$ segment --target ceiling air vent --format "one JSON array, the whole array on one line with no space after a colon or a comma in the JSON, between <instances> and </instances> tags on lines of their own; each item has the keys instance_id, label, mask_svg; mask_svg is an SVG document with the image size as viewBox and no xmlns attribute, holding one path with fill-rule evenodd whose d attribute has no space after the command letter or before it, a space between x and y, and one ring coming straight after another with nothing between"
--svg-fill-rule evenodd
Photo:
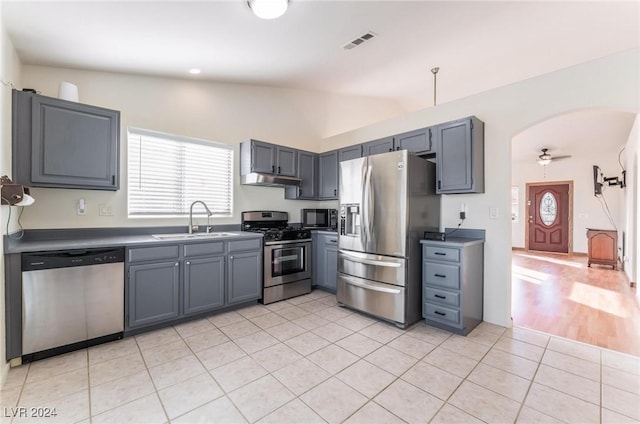
<instances>
[{"instance_id":1,"label":"ceiling air vent","mask_svg":"<svg viewBox=\"0 0 640 424\"><path fill-rule=\"evenodd\" d=\"M364 43L365 42L370 40L376 36L376 34L370 31L366 33L351 41L344 45L343 44L343 49L351 49L356 47Z\"/></svg>"}]
</instances>

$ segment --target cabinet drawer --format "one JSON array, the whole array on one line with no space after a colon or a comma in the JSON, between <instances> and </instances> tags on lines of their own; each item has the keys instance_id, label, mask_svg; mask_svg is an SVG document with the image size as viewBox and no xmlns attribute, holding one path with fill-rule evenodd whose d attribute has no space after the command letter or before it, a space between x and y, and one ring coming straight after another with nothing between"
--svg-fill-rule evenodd
<instances>
[{"instance_id":1,"label":"cabinet drawer","mask_svg":"<svg viewBox=\"0 0 640 424\"><path fill-rule=\"evenodd\" d=\"M320 243L326 246L337 246L338 240L338 236L337 234L335 235L322 235L319 239Z\"/></svg>"},{"instance_id":2,"label":"cabinet drawer","mask_svg":"<svg viewBox=\"0 0 640 424\"><path fill-rule=\"evenodd\" d=\"M458 326L460 323L460 310L426 302L423 305L423 317L427 319L432 319L454 325Z\"/></svg>"},{"instance_id":3,"label":"cabinet drawer","mask_svg":"<svg viewBox=\"0 0 640 424\"><path fill-rule=\"evenodd\" d=\"M460 253L459 249L451 248L440 247L430 246L425 246L423 253L423 259L429 259L459 262L460 258Z\"/></svg>"},{"instance_id":4,"label":"cabinet drawer","mask_svg":"<svg viewBox=\"0 0 640 424\"><path fill-rule=\"evenodd\" d=\"M460 306L460 293L437 289L428 287L423 287L424 301L435 302L452 306Z\"/></svg>"},{"instance_id":5,"label":"cabinet drawer","mask_svg":"<svg viewBox=\"0 0 640 424\"><path fill-rule=\"evenodd\" d=\"M229 253L256 250L262 250L263 240L262 238L254 238L256 239L237 240L229 241L228 244L229 249Z\"/></svg>"},{"instance_id":6,"label":"cabinet drawer","mask_svg":"<svg viewBox=\"0 0 640 424\"><path fill-rule=\"evenodd\" d=\"M459 266L455 265L450 265L425 261L423 264L423 281L428 284L451 289L459 289Z\"/></svg>"},{"instance_id":7,"label":"cabinet drawer","mask_svg":"<svg viewBox=\"0 0 640 424\"><path fill-rule=\"evenodd\" d=\"M163 246L140 248L132 248L128 250L127 257L129 263L141 262L145 261L156 260L177 259L179 255L179 249L178 245L172 245L168 246Z\"/></svg>"},{"instance_id":8,"label":"cabinet drawer","mask_svg":"<svg viewBox=\"0 0 640 424\"><path fill-rule=\"evenodd\" d=\"M189 257L211 255L224 254L224 242L216 242L214 243L206 243L188 244L184 245L183 250L184 258Z\"/></svg>"}]
</instances>

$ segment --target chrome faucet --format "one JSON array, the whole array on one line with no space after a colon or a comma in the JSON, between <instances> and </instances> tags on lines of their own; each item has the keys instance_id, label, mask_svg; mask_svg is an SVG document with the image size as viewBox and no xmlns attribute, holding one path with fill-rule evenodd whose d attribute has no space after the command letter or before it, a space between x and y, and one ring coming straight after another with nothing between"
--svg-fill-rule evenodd
<instances>
[{"instance_id":1,"label":"chrome faucet","mask_svg":"<svg viewBox=\"0 0 640 424\"><path fill-rule=\"evenodd\" d=\"M199 203L203 205L206 210L207 214L207 223L206 232L208 233L210 230L209 221L209 217L213 215L213 214L204 202L199 200L195 200L190 206L189 221L189 226L188 230L189 234L192 234L194 230L198 230L199 227L197 225L193 226L193 208L195 204Z\"/></svg>"}]
</instances>

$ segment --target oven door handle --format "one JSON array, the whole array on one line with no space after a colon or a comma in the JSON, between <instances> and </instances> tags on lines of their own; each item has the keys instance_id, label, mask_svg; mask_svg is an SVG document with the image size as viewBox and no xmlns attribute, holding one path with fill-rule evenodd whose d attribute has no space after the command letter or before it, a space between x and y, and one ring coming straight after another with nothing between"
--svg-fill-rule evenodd
<instances>
[{"instance_id":1,"label":"oven door handle","mask_svg":"<svg viewBox=\"0 0 640 424\"><path fill-rule=\"evenodd\" d=\"M344 280L349 284L369 290L387 293L396 294L400 293L400 289L394 289L381 287L372 285L354 278L344 275L340 275L340 278Z\"/></svg>"}]
</instances>

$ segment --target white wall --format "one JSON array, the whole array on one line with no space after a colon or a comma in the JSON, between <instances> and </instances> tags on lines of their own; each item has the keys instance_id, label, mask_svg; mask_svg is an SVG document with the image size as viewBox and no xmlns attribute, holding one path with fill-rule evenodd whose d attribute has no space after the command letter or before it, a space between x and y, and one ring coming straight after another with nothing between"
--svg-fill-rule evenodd
<instances>
[{"instance_id":1,"label":"white wall","mask_svg":"<svg viewBox=\"0 0 640 424\"><path fill-rule=\"evenodd\" d=\"M0 87L0 175L11 175L11 152L10 148L11 132L11 87L3 84ZM20 87L20 63L12 44L7 35L2 22L2 7L0 7L0 81ZM8 370L8 365L5 361L5 321L4 270L3 243L0 244L0 298L0 388ZM0 219L1 233L4 237L6 233L9 206L0 206ZM15 213L10 226L10 231L15 231ZM18 212L15 206L13 212Z\"/></svg>"},{"instance_id":2,"label":"white wall","mask_svg":"<svg viewBox=\"0 0 640 424\"><path fill-rule=\"evenodd\" d=\"M614 229L604 212L600 201L593 194L593 165L598 165L606 177L621 176L621 171L618 162L618 153L623 146L604 151L592 151L576 152L572 157L552 162L544 170L535 160L514 162L512 166L512 184L518 186L520 195L519 204L519 221L512 224L512 247L525 248L525 234L527 222L526 189L526 183L538 182L573 181L573 253L587 253L587 247L586 228L609 229ZM605 187L603 191L603 197L608 205L617 228L621 230L624 226L623 213L623 191L618 187Z\"/></svg>"},{"instance_id":3,"label":"white wall","mask_svg":"<svg viewBox=\"0 0 640 424\"><path fill-rule=\"evenodd\" d=\"M26 208L22 220L26 228L49 228L131 226L186 225L186 219L127 219L126 127L131 126L215 141L234 145L235 160L234 215L230 218L213 220L213 224L240 223L240 211L258 209L281 210L289 212L292 221L299 221L300 208L321 205L333 207L335 202L292 201L284 200L284 190L280 188L240 186L239 181L239 142L253 138L313 151L325 151L321 138L349 128L355 128L399 114L403 111L396 102L357 96L343 96L318 92L140 76L24 65L22 71L22 84L38 90L44 95L56 97L59 81L68 81L77 85L81 102L114 109L121 111L121 190L114 192L32 188L32 196L37 200L33 206ZM87 214L82 216L75 215L75 204L80 197L87 201ZM102 202L113 207L114 217L98 216L98 207Z\"/></svg>"},{"instance_id":4,"label":"white wall","mask_svg":"<svg viewBox=\"0 0 640 424\"><path fill-rule=\"evenodd\" d=\"M638 282L640 275L640 224L639 220L640 208L640 175L638 171L640 164L640 115L637 115L626 145L624 156L624 164L627 171L626 178L627 186L624 191L626 230L627 237L626 244L626 256L625 271L630 281ZM640 302L640 291L636 290L636 295Z\"/></svg>"},{"instance_id":5,"label":"white wall","mask_svg":"<svg viewBox=\"0 0 640 424\"><path fill-rule=\"evenodd\" d=\"M487 233L485 248L485 271L484 320L500 325L511 325L511 272L510 268L511 232L510 206L511 166L511 138L525 129L538 122L566 112L588 108L606 108L637 113L640 105L640 83L639 49L633 49L583 64L527 80L469 97L392 119L332 137L324 141L328 149L343 146L442 122L474 114L485 123L485 180L486 192L482 194L445 196L443 200L444 224L449 227L457 226L459 205L464 201L467 205L467 217L464 228L484 228ZM498 219L489 219L489 207L498 208Z\"/></svg>"}]
</instances>

